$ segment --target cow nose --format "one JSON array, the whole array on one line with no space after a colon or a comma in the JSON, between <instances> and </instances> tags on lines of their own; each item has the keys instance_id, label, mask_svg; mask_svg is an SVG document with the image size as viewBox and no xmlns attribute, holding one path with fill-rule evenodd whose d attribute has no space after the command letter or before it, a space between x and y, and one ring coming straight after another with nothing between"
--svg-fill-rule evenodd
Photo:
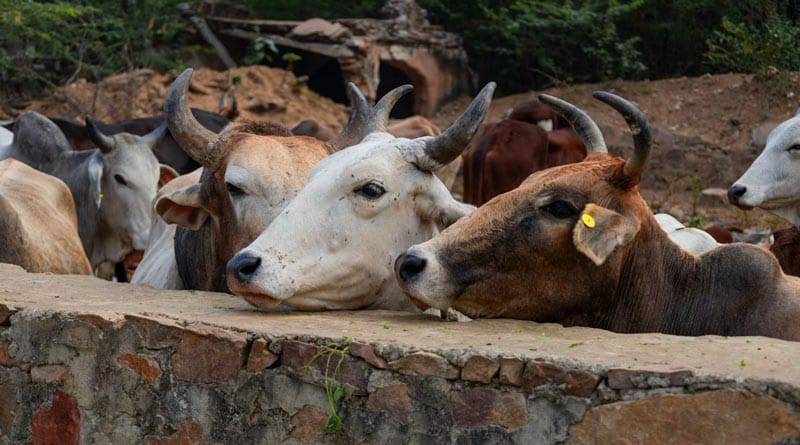
<instances>
[{"instance_id":1,"label":"cow nose","mask_svg":"<svg viewBox=\"0 0 800 445\"><path fill-rule=\"evenodd\" d=\"M741 185L735 184L728 189L728 195L729 201L733 204L738 204L740 199L747 191L746 186Z\"/></svg>"},{"instance_id":2,"label":"cow nose","mask_svg":"<svg viewBox=\"0 0 800 445\"><path fill-rule=\"evenodd\" d=\"M245 252L238 254L228 262L227 271L229 275L234 275L239 282L246 283L253 279L261 265L261 258L248 252Z\"/></svg>"},{"instance_id":3,"label":"cow nose","mask_svg":"<svg viewBox=\"0 0 800 445\"><path fill-rule=\"evenodd\" d=\"M425 268L427 263L426 259L420 257L413 254L403 254L395 261L395 272L401 281L406 282L410 282L422 272Z\"/></svg>"}]
</instances>

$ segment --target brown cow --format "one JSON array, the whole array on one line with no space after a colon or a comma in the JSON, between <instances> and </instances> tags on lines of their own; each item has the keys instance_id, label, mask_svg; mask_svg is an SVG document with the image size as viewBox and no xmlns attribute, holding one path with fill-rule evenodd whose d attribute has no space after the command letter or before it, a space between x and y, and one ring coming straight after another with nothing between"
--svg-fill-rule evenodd
<instances>
[{"instance_id":1,"label":"brown cow","mask_svg":"<svg viewBox=\"0 0 800 445\"><path fill-rule=\"evenodd\" d=\"M794 226L773 232L774 241L769 250L776 256L785 274L796 276L800 276L800 229Z\"/></svg>"},{"instance_id":2,"label":"brown cow","mask_svg":"<svg viewBox=\"0 0 800 445\"><path fill-rule=\"evenodd\" d=\"M0 243L4 246L0 250L0 262L19 265L29 272L47 272L59 274L91 274L92 270L78 234L76 209L72 195L68 187L59 179L38 171L23 163L12 159L0 160Z\"/></svg>"},{"instance_id":3,"label":"brown cow","mask_svg":"<svg viewBox=\"0 0 800 445\"><path fill-rule=\"evenodd\" d=\"M516 188L532 173L547 168L577 162L585 157L586 151L579 137L568 125L564 126L562 119L548 107L537 100L533 100L521 104L514 109L507 118L497 123L486 125L480 137L474 141L463 155L464 175L464 202L479 206L500 194Z\"/></svg>"},{"instance_id":4,"label":"brown cow","mask_svg":"<svg viewBox=\"0 0 800 445\"><path fill-rule=\"evenodd\" d=\"M507 317L601 328L623 333L658 332L681 335L760 335L800 341L800 279L784 275L775 257L764 249L745 244L724 245L698 257L691 255L669 240L639 193L638 186L651 146L650 129L642 113L626 100L607 93L595 93L595 97L623 113L634 134L634 154L628 161L608 154L602 135L594 122L582 111L560 99L542 96L568 119L583 137L590 154L583 162L548 169L531 175L518 189L499 196L427 242L414 246L396 260L396 274L407 294L423 304L439 308L453 307L471 317Z\"/></svg>"}]
</instances>

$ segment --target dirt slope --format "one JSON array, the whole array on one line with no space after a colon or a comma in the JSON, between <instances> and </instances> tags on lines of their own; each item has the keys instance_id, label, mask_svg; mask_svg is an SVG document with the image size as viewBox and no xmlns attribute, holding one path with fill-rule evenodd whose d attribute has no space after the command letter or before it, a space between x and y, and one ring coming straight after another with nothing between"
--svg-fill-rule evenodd
<instances>
[{"instance_id":1,"label":"dirt slope","mask_svg":"<svg viewBox=\"0 0 800 445\"><path fill-rule=\"evenodd\" d=\"M217 112L230 107L233 79L238 78L240 82L235 88L240 119L257 120L268 120L290 126L304 119L313 119L335 129L343 125L346 119L346 111L344 107L299 85L292 72L260 66L239 68L222 72L209 69L199 69L195 71L190 89L190 106ZM177 73L160 74L150 70L138 70L127 73L111 76L96 84L80 80L57 90L46 99L32 102L28 108L47 115L81 119L87 112L103 122L116 122L130 118L161 114L163 106L163 99L170 84ZM221 107L221 97L224 101Z\"/></svg>"}]
</instances>

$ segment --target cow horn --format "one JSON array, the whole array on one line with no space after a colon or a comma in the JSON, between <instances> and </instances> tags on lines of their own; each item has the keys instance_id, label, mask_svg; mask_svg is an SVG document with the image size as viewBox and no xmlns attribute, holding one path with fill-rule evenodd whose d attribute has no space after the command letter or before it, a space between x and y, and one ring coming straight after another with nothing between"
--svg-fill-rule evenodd
<instances>
[{"instance_id":1,"label":"cow horn","mask_svg":"<svg viewBox=\"0 0 800 445\"><path fill-rule=\"evenodd\" d=\"M186 98L193 70L189 68L177 77L170 87L165 102L165 112L167 125L172 136L183 150L193 159L204 167L211 168L217 165L222 155L218 149L214 149L213 144L217 139L217 135L204 127L195 119L187 103Z\"/></svg>"},{"instance_id":2,"label":"cow horn","mask_svg":"<svg viewBox=\"0 0 800 445\"><path fill-rule=\"evenodd\" d=\"M439 136L426 138L425 142L423 158L418 158L414 163L421 169L433 171L446 165L458 157L465 149L485 118L489 108L496 85L494 82L489 82L478 94L467 109L458 117L456 121Z\"/></svg>"},{"instance_id":3,"label":"cow horn","mask_svg":"<svg viewBox=\"0 0 800 445\"><path fill-rule=\"evenodd\" d=\"M598 127L588 114L579 108L561 99L545 94L538 95L539 100L552 108L567 120L575 131L576 131L586 147L587 153L607 153L608 151L603 136Z\"/></svg>"},{"instance_id":4,"label":"cow horn","mask_svg":"<svg viewBox=\"0 0 800 445\"><path fill-rule=\"evenodd\" d=\"M369 113L369 106L366 99L363 94L357 86L349 81L346 90L351 107L350 115L347 123L345 127L337 137L327 143L330 150L334 152L359 143L363 139Z\"/></svg>"},{"instance_id":5,"label":"cow horn","mask_svg":"<svg viewBox=\"0 0 800 445\"><path fill-rule=\"evenodd\" d=\"M116 145L113 137L106 135L99 130L91 116L87 115L85 117L88 135L90 139L98 148L101 152L106 153L113 151L116 147Z\"/></svg>"},{"instance_id":6,"label":"cow horn","mask_svg":"<svg viewBox=\"0 0 800 445\"><path fill-rule=\"evenodd\" d=\"M414 89L413 85L405 84L391 90L382 97L372 109L368 120L365 135L377 132L386 132L391 112L399 100Z\"/></svg>"},{"instance_id":7,"label":"cow horn","mask_svg":"<svg viewBox=\"0 0 800 445\"><path fill-rule=\"evenodd\" d=\"M592 93L594 98L605 103L613 108L624 117L632 133L634 141L634 150L632 155L626 162L624 168L624 175L628 178L632 179L634 183L638 183L650 153L652 146L652 140L650 127L646 117L636 106L622 97L607 92L600 91Z\"/></svg>"},{"instance_id":8,"label":"cow horn","mask_svg":"<svg viewBox=\"0 0 800 445\"><path fill-rule=\"evenodd\" d=\"M155 148L156 144L164 137L167 131L167 123L165 119L158 127L149 133L141 137L141 141L147 145L152 149Z\"/></svg>"}]
</instances>

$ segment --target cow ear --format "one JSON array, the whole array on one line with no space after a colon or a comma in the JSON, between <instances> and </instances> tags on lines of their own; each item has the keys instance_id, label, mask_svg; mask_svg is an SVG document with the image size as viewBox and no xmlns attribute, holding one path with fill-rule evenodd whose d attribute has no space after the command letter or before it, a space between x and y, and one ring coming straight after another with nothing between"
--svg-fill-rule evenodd
<instances>
[{"instance_id":1,"label":"cow ear","mask_svg":"<svg viewBox=\"0 0 800 445\"><path fill-rule=\"evenodd\" d=\"M200 197L200 184L193 184L191 186L178 190L161 197L156 201L155 210L162 219L169 224L176 224L181 226L190 230L199 230L210 214L202 207Z\"/></svg>"},{"instance_id":2,"label":"cow ear","mask_svg":"<svg viewBox=\"0 0 800 445\"><path fill-rule=\"evenodd\" d=\"M174 179L180 175L173 168L169 166L164 164L159 164L160 169L158 185L159 188L163 186Z\"/></svg>"},{"instance_id":3,"label":"cow ear","mask_svg":"<svg viewBox=\"0 0 800 445\"><path fill-rule=\"evenodd\" d=\"M435 222L441 230L451 225L462 217L467 215L475 210L474 206L460 202L454 199L448 190L440 180L436 179L429 190L425 193L418 195L415 201L416 209L418 214L422 219Z\"/></svg>"},{"instance_id":4,"label":"cow ear","mask_svg":"<svg viewBox=\"0 0 800 445\"><path fill-rule=\"evenodd\" d=\"M639 231L640 226L638 221L624 216L611 210L592 204L588 204L581 215L573 230L573 240L578 250L599 266L619 247L629 243Z\"/></svg>"},{"instance_id":5,"label":"cow ear","mask_svg":"<svg viewBox=\"0 0 800 445\"><path fill-rule=\"evenodd\" d=\"M102 188L102 182L104 167L102 157L98 156L93 156L89 162L88 168L89 192L91 194L91 198L94 202L97 208L101 207L103 197Z\"/></svg>"}]
</instances>

